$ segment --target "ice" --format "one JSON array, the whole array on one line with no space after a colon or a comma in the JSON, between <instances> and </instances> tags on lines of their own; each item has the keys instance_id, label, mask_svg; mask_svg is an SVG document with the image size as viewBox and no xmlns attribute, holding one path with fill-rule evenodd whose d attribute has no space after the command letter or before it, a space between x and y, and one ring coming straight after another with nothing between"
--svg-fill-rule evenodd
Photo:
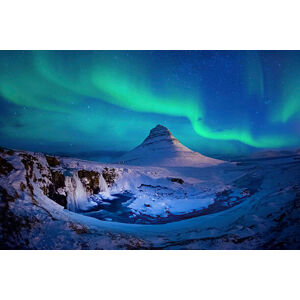
<instances>
[{"instance_id":1,"label":"ice","mask_svg":"<svg viewBox=\"0 0 300 300\"><path fill-rule=\"evenodd\" d=\"M95 204L94 202L88 201L90 195L87 192L85 188L80 180L78 176L78 172L74 172L73 176L71 178L70 176L66 176L65 182L67 193L67 208L72 211L76 212L77 211L82 211L87 210L96 205Z\"/></svg>"},{"instance_id":2,"label":"ice","mask_svg":"<svg viewBox=\"0 0 300 300\"><path fill-rule=\"evenodd\" d=\"M59 158L60 164L54 170L50 169L43 154L15 150L14 154L0 153L1 157L13 166L13 170L7 174L0 174L0 193L1 207L4 211L0 225L0 232L6 248L51 249L207 249L299 249L300 245L299 227L300 185L299 177L300 171L299 156L254 160L232 164L209 165L205 167L163 167L103 164L70 158ZM102 221L79 213L93 207L108 196L129 192L133 195L127 204L132 211L131 220L137 217L146 216L155 220L160 217L168 218L168 214L178 215L196 210L204 210L214 204L223 205L222 210L208 212L207 214L171 223L154 225L131 224L119 223L112 220ZM79 170L93 171L99 173L100 194L92 195L81 181L78 175ZM53 182L52 171L64 174L64 185L58 189L59 194L67 197L67 209L57 202L56 197L46 196ZM102 176L104 168L114 170L115 176L109 187ZM24 168L24 159L30 162ZM171 178L181 179L174 182Z\"/></svg>"},{"instance_id":3,"label":"ice","mask_svg":"<svg viewBox=\"0 0 300 300\"><path fill-rule=\"evenodd\" d=\"M100 174L99 179L99 185L100 191L99 195L100 194L102 198L106 199L110 199L111 200L115 198L116 197L112 196L110 192L107 184L103 176L101 175L103 174Z\"/></svg>"}]
</instances>

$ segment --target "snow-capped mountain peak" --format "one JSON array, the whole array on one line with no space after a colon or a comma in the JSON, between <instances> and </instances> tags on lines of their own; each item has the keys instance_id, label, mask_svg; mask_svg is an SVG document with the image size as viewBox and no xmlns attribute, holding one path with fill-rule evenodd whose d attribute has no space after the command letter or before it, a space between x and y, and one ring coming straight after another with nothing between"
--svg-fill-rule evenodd
<instances>
[{"instance_id":1,"label":"snow-capped mountain peak","mask_svg":"<svg viewBox=\"0 0 300 300\"><path fill-rule=\"evenodd\" d=\"M145 147L146 147L154 143L156 144L160 143L160 144L164 143L173 144L180 144L180 143L171 133L168 128L162 125L158 124L157 126L150 130L150 133L140 146Z\"/></svg>"},{"instance_id":2,"label":"snow-capped mountain peak","mask_svg":"<svg viewBox=\"0 0 300 300\"><path fill-rule=\"evenodd\" d=\"M222 163L222 161L207 157L191 150L185 146L181 144L179 140L175 138L167 127L160 124L150 130L149 134L143 142L138 146L125 154L119 158L118 162L124 164L141 165L164 166L201 166L216 165Z\"/></svg>"}]
</instances>

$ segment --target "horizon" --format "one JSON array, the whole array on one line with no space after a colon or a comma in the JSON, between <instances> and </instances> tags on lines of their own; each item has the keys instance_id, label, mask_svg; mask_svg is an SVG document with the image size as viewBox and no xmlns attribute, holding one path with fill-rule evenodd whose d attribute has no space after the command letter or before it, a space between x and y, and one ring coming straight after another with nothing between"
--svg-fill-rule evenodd
<instances>
[{"instance_id":1,"label":"horizon","mask_svg":"<svg viewBox=\"0 0 300 300\"><path fill-rule=\"evenodd\" d=\"M132 151L137 147L144 143L144 142L150 135L153 130L159 126L166 128L170 132L172 136L176 138L165 125L158 124L150 129L147 136L137 145L133 148L128 151L120 151L100 150L64 152L62 150L61 152L57 151L51 152L46 149L37 151L30 149L13 149L1 146L0 144L0 148L4 148L12 150L21 151L27 151L38 152L42 153L46 155L51 155L63 157L67 157L80 159L100 162L109 163L116 163L117 159L121 157L125 154ZM212 158L225 159L245 158L252 155L261 154L270 152L274 152L280 154L284 153L288 155L296 154L296 152L300 150L297 148L291 149L257 149L253 148L252 150L245 154L220 154L212 153L211 156ZM195 151L199 153L207 156L206 154Z\"/></svg>"}]
</instances>

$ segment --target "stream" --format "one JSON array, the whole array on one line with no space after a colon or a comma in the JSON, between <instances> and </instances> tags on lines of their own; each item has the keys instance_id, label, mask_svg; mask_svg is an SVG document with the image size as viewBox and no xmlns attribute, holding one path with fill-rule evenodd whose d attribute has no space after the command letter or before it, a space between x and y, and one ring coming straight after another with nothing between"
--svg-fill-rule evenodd
<instances>
[{"instance_id":1,"label":"stream","mask_svg":"<svg viewBox=\"0 0 300 300\"><path fill-rule=\"evenodd\" d=\"M249 196L240 198L230 196L230 191L225 191L222 193L217 194L214 203L205 208L198 210L194 210L186 213L176 214L169 213L168 217L154 216L148 215L141 213L136 213L129 208L130 203L135 200L134 194L129 193L117 194L113 194L114 199L103 199L99 205L91 210L86 212L81 212L81 214L101 220L124 223L139 224L147 224L151 225L156 224L162 224L179 221L192 218L215 213L228 209L237 205L243 201Z\"/></svg>"}]
</instances>

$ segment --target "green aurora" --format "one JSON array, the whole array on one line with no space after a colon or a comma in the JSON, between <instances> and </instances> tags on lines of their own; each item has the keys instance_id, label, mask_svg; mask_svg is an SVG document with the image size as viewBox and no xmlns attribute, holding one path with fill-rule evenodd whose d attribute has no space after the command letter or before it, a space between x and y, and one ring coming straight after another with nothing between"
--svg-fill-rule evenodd
<instances>
[{"instance_id":1,"label":"green aurora","mask_svg":"<svg viewBox=\"0 0 300 300\"><path fill-rule=\"evenodd\" d=\"M140 143L150 129L158 123L164 124L185 144L194 150L206 153L241 153L252 147L259 148L294 148L299 146L300 122L300 53L295 51L112 51L2 51L0 55L0 98L2 108L1 119L1 144L5 146L38 149L40 144L52 150L63 151L72 151L70 147L85 151L98 149L111 150L128 150Z\"/></svg>"}]
</instances>

